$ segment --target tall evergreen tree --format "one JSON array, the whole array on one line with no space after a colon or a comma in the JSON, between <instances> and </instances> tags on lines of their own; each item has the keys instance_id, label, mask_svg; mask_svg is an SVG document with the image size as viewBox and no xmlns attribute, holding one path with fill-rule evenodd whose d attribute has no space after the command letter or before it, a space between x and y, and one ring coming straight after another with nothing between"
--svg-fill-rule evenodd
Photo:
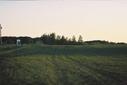
<instances>
[{"instance_id":1,"label":"tall evergreen tree","mask_svg":"<svg viewBox=\"0 0 127 85\"><path fill-rule=\"evenodd\" d=\"M83 42L83 37L80 35L79 34L78 42L81 43Z\"/></svg>"},{"instance_id":2,"label":"tall evergreen tree","mask_svg":"<svg viewBox=\"0 0 127 85\"><path fill-rule=\"evenodd\" d=\"M73 34L72 39L72 43L74 46L77 42L76 43L76 38Z\"/></svg>"}]
</instances>

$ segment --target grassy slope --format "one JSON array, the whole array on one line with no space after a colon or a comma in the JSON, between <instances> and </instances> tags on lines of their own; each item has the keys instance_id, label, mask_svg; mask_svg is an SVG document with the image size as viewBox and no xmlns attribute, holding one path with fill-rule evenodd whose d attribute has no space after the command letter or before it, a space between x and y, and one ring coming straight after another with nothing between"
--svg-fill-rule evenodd
<instances>
[{"instance_id":1,"label":"grassy slope","mask_svg":"<svg viewBox=\"0 0 127 85\"><path fill-rule=\"evenodd\" d=\"M100 45L72 46L48 46L32 45L28 45L20 48L18 48L14 46L6 46L0 47L0 85L127 85L127 46L125 45Z\"/></svg>"}]
</instances>

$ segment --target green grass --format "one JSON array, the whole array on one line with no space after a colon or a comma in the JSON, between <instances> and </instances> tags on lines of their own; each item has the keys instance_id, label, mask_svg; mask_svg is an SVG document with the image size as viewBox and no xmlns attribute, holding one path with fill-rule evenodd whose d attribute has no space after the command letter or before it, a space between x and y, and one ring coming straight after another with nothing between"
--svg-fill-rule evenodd
<instances>
[{"instance_id":1,"label":"green grass","mask_svg":"<svg viewBox=\"0 0 127 85\"><path fill-rule=\"evenodd\" d=\"M74 46L52 46L32 45L27 45L18 48L14 46L1 46L0 49L0 85L127 85L127 45L94 45Z\"/></svg>"}]
</instances>

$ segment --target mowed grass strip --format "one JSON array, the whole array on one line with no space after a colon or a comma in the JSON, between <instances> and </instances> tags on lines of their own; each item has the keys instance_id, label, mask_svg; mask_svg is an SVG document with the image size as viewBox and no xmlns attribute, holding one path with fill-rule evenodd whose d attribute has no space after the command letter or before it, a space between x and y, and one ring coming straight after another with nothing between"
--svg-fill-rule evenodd
<instances>
[{"instance_id":1,"label":"mowed grass strip","mask_svg":"<svg viewBox=\"0 0 127 85\"><path fill-rule=\"evenodd\" d=\"M2 85L36 85L34 84L41 85L124 85L125 81L126 83L127 78L126 73L127 75L127 71L126 64L127 66L126 58L121 59L108 57L100 56L93 56L89 57L85 56L60 56L52 55L54 56L46 55L34 55L32 56L25 56L8 58L5 63L4 61L5 67L1 70L3 70L3 74L1 74L4 78L6 81L2 81L0 82L4 84Z\"/></svg>"},{"instance_id":2,"label":"mowed grass strip","mask_svg":"<svg viewBox=\"0 0 127 85\"><path fill-rule=\"evenodd\" d=\"M126 68L127 64L127 59L125 56L122 60L119 56L119 58L110 57L100 56L87 57L83 57L83 56L79 58L77 57L71 56L73 57L68 57L71 59L76 62L82 66L83 65L91 70L94 70L92 71L96 74L95 75L99 76L97 75L98 73L101 79L100 80L104 83L103 85L111 84L112 85L123 85L123 82L126 82L127 78L127 66ZM84 58L86 59L83 59Z\"/></svg>"},{"instance_id":3,"label":"mowed grass strip","mask_svg":"<svg viewBox=\"0 0 127 85\"><path fill-rule=\"evenodd\" d=\"M64 73L64 75L61 75L67 80L63 83L70 85L90 85L93 84L91 85L101 84L101 82L99 82L99 80L97 76L96 77L96 73L95 75L92 70L82 65L76 64L78 63L71 60L67 57L63 56L59 57L61 58L55 58L56 60L56 64L58 65L59 69L61 72L62 73Z\"/></svg>"},{"instance_id":4,"label":"mowed grass strip","mask_svg":"<svg viewBox=\"0 0 127 85\"><path fill-rule=\"evenodd\" d=\"M15 83L19 85L25 84L26 85L30 84L35 85L35 84L42 85L56 85L57 81L57 77L54 70L55 67L54 66L51 62L51 60L50 56L31 56L33 57L29 56L25 56L20 57L15 57L13 62L11 63L15 63L17 67L17 68L14 73L15 75L16 76L12 75L11 77L15 79L13 80L17 80L19 82L12 81L12 83Z\"/></svg>"},{"instance_id":5,"label":"mowed grass strip","mask_svg":"<svg viewBox=\"0 0 127 85\"><path fill-rule=\"evenodd\" d=\"M94 45L74 46L56 46L30 45L26 45L22 47L8 46L0 47L0 85L127 85L127 46L125 45Z\"/></svg>"}]
</instances>

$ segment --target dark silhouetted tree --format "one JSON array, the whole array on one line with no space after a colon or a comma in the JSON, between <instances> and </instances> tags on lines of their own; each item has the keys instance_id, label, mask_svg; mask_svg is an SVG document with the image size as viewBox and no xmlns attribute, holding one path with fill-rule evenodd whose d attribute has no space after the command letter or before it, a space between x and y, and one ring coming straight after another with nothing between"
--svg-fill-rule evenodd
<instances>
[{"instance_id":1,"label":"dark silhouetted tree","mask_svg":"<svg viewBox=\"0 0 127 85\"><path fill-rule=\"evenodd\" d=\"M64 45L65 43L66 45L66 39L63 35L60 40L60 44Z\"/></svg>"},{"instance_id":2,"label":"dark silhouetted tree","mask_svg":"<svg viewBox=\"0 0 127 85\"><path fill-rule=\"evenodd\" d=\"M76 38L73 34L72 39L72 43L74 46L77 42L76 43Z\"/></svg>"},{"instance_id":3,"label":"dark silhouetted tree","mask_svg":"<svg viewBox=\"0 0 127 85\"><path fill-rule=\"evenodd\" d=\"M51 33L49 36L50 42L49 43L53 45L56 44L56 37L55 33Z\"/></svg>"},{"instance_id":4,"label":"dark silhouetted tree","mask_svg":"<svg viewBox=\"0 0 127 85\"><path fill-rule=\"evenodd\" d=\"M83 44L83 38L80 34L79 36L78 41L79 44Z\"/></svg>"}]
</instances>

